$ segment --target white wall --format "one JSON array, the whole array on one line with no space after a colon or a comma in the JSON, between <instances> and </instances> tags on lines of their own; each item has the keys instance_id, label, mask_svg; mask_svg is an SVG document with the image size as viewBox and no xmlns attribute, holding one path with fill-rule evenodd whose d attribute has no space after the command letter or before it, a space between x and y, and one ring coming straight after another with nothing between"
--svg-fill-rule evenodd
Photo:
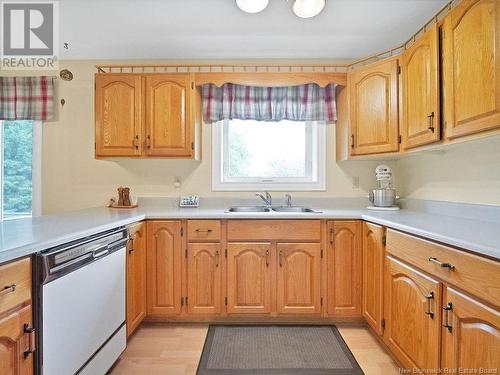
<instances>
[{"instance_id":1,"label":"white wall","mask_svg":"<svg viewBox=\"0 0 500 375\"><path fill-rule=\"evenodd\" d=\"M483 139L451 146L444 151L426 152L399 160L397 164L398 177L401 182L402 192L405 197L413 198L496 205L500 205L500 136Z\"/></svg>"}]
</instances>

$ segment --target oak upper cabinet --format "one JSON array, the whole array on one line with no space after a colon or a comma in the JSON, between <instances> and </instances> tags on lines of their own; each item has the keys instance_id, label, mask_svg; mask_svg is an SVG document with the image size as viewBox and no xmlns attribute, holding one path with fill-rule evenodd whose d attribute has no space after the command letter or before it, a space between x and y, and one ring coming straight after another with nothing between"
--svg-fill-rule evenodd
<instances>
[{"instance_id":1,"label":"oak upper cabinet","mask_svg":"<svg viewBox=\"0 0 500 375\"><path fill-rule=\"evenodd\" d=\"M277 243L278 262L277 283L277 309L279 314L315 314L321 312L321 287L320 283L321 267L321 249L319 243Z\"/></svg>"},{"instance_id":2,"label":"oak upper cabinet","mask_svg":"<svg viewBox=\"0 0 500 375\"><path fill-rule=\"evenodd\" d=\"M145 76L145 152L149 156L191 156L194 149L193 129L191 115L191 79L190 74L155 74Z\"/></svg>"},{"instance_id":3,"label":"oak upper cabinet","mask_svg":"<svg viewBox=\"0 0 500 375\"><path fill-rule=\"evenodd\" d=\"M181 221L147 221L147 309L148 315L155 316L166 316L181 313L181 276L182 254L181 225Z\"/></svg>"},{"instance_id":4,"label":"oak upper cabinet","mask_svg":"<svg viewBox=\"0 0 500 375\"><path fill-rule=\"evenodd\" d=\"M398 109L398 58L391 58L356 69L348 74L348 83L350 94L350 113L351 155L361 155L392 152L397 152L399 148Z\"/></svg>"},{"instance_id":5,"label":"oak upper cabinet","mask_svg":"<svg viewBox=\"0 0 500 375\"><path fill-rule=\"evenodd\" d=\"M443 313L443 352L442 367L458 371L462 369L500 369L500 312L496 309L487 306L472 297L466 295L448 286L443 300L445 309Z\"/></svg>"},{"instance_id":6,"label":"oak upper cabinet","mask_svg":"<svg viewBox=\"0 0 500 375\"><path fill-rule=\"evenodd\" d=\"M403 148L408 149L439 141L440 135L439 64L439 36L438 27L435 23L427 32L404 52L402 58L402 72L403 118L401 130Z\"/></svg>"},{"instance_id":7,"label":"oak upper cabinet","mask_svg":"<svg viewBox=\"0 0 500 375\"><path fill-rule=\"evenodd\" d=\"M227 311L229 314L240 313L253 313L266 314L271 312L271 290L274 285L271 276L271 243L229 243L227 247Z\"/></svg>"},{"instance_id":8,"label":"oak upper cabinet","mask_svg":"<svg viewBox=\"0 0 500 375\"><path fill-rule=\"evenodd\" d=\"M348 316L350 317L361 316L361 291L362 269L362 225L361 221L330 221L328 224L329 236L329 247L327 256L328 264L328 314L336 316Z\"/></svg>"},{"instance_id":9,"label":"oak upper cabinet","mask_svg":"<svg viewBox=\"0 0 500 375\"><path fill-rule=\"evenodd\" d=\"M187 253L187 272L188 276L187 293L187 299L186 303L190 314L217 314L221 313L222 299L222 263L221 245L218 243L189 243Z\"/></svg>"},{"instance_id":10,"label":"oak upper cabinet","mask_svg":"<svg viewBox=\"0 0 500 375\"><path fill-rule=\"evenodd\" d=\"M500 2L496 0L463 0L446 18L443 27L443 78L445 121L446 138L454 138L500 127Z\"/></svg>"},{"instance_id":11,"label":"oak upper cabinet","mask_svg":"<svg viewBox=\"0 0 500 375\"><path fill-rule=\"evenodd\" d=\"M143 139L142 124L142 87L140 75L122 74L95 74L95 153L96 157L117 156L141 156Z\"/></svg>"},{"instance_id":12,"label":"oak upper cabinet","mask_svg":"<svg viewBox=\"0 0 500 375\"><path fill-rule=\"evenodd\" d=\"M127 246L127 335L130 336L135 330L146 316L146 251L146 222L140 222L129 227L129 242Z\"/></svg>"},{"instance_id":13,"label":"oak upper cabinet","mask_svg":"<svg viewBox=\"0 0 500 375\"><path fill-rule=\"evenodd\" d=\"M387 255L386 260L386 270L384 296L385 302L384 310L385 322L384 341L393 353L406 368L428 369L440 367L440 341L441 321L440 306L442 285L436 280L418 271L412 267Z\"/></svg>"},{"instance_id":14,"label":"oak upper cabinet","mask_svg":"<svg viewBox=\"0 0 500 375\"><path fill-rule=\"evenodd\" d=\"M379 335L383 334L382 320L383 318L383 276L385 251L383 241L385 229L381 226L364 221L363 226L363 249L362 253L363 289L362 313L367 322Z\"/></svg>"}]
</instances>

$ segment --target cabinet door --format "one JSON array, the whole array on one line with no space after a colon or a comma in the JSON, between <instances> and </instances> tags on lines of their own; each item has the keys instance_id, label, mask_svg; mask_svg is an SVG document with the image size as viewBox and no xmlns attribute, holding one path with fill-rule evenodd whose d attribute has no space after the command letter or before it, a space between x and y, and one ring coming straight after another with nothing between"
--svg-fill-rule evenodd
<instances>
[{"instance_id":1,"label":"cabinet door","mask_svg":"<svg viewBox=\"0 0 500 375\"><path fill-rule=\"evenodd\" d=\"M130 240L127 246L127 335L130 336L135 330L146 316L146 251L146 224L142 222L129 227Z\"/></svg>"},{"instance_id":2,"label":"cabinet door","mask_svg":"<svg viewBox=\"0 0 500 375\"><path fill-rule=\"evenodd\" d=\"M439 367L441 318L440 310L441 292L442 285L432 278L389 256L386 259L386 266L385 301L384 312L386 323L384 334L384 339L389 348L406 368L430 369Z\"/></svg>"},{"instance_id":3,"label":"cabinet door","mask_svg":"<svg viewBox=\"0 0 500 375\"><path fill-rule=\"evenodd\" d=\"M402 58L403 96L403 105L402 144L403 148L408 149L432 143L440 140L440 116L439 93L439 35L437 23L424 35L405 51Z\"/></svg>"},{"instance_id":4,"label":"cabinet door","mask_svg":"<svg viewBox=\"0 0 500 375\"><path fill-rule=\"evenodd\" d=\"M320 285L321 263L321 251L319 243L279 243L277 246L278 255L277 290L277 304L278 312L282 314L315 314L321 312L321 294Z\"/></svg>"},{"instance_id":5,"label":"cabinet door","mask_svg":"<svg viewBox=\"0 0 500 375\"><path fill-rule=\"evenodd\" d=\"M150 156L192 156L192 137L191 120L191 85L190 74L158 74L145 77L145 89L146 111L145 120L146 132L145 136L146 154Z\"/></svg>"},{"instance_id":6,"label":"cabinet door","mask_svg":"<svg viewBox=\"0 0 500 375\"><path fill-rule=\"evenodd\" d=\"M105 156L139 156L142 151L141 147L142 137L142 114L141 110L142 92L141 77L137 75L115 74L95 74L95 153L96 157Z\"/></svg>"},{"instance_id":7,"label":"cabinet door","mask_svg":"<svg viewBox=\"0 0 500 375\"><path fill-rule=\"evenodd\" d=\"M179 314L181 311L181 266L182 262L181 223L180 221L152 221L147 223L147 308L148 314L160 316L165 315Z\"/></svg>"},{"instance_id":8,"label":"cabinet door","mask_svg":"<svg viewBox=\"0 0 500 375\"><path fill-rule=\"evenodd\" d=\"M34 337L34 333L30 334L26 333L24 329L25 324L32 328L32 311L31 306L27 306L12 313L6 317L0 319L0 374L5 375L24 375L33 374L33 354L29 353L30 345L34 345ZM25 351L28 354L26 359L24 355ZM33 346L30 350L35 350Z\"/></svg>"},{"instance_id":9,"label":"cabinet door","mask_svg":"<svg viewBox=\"0 0 500 375\"><path fill-rule=\"evenodd\" d=\"M328 223L330 236L329 249L327 256L328 262L328 313L332 315L341 316L361 316L361 295L362 259L362 226L360 221L333 221Z\"/></svg>"},{"instance_id":10,"label":"cabinet door","mask_svg":"<svg viewBox=\"0 0 500 375\"><path fill-rule=\"evenodd\" d=\"M188 248L188 259L187 266L188 282L187 299L188 312L191 314L217 314L221 312L221 245L218 243L201 243L197 244L191 243Z\"/></svg>"},{"instance_id":11,"label":"cabinet door","mask_svg":"<svg viewBox=\"0 0 500 375\"><path fill-rule=\"evenodd\" d=\"M444 306L452 310L444 310L443 325L449 327L443 327L443 367L457 371L464 369L500 369L500 312L483 304L475 299L448 287L444 300Z\"/></svg>"},{"instance_id":12,"label":"cabinet door","mask_svg":"<svg viewBox=\"0 0 500 375\"><path fill-rule=\"evenodd\" d=\"M443 28L443 65L444 83L443 81L446 136L450 139L494 128L500 127L500 2L496 0L464 0L452 11L445 20Z\"/></svg>"},{"instance_id":13,"label":"cabinet door","mask_svg":"<svg viewBox=\"0 0 500 375\"><path fill-rule=\"evenodd\" d=\"M273 286L271 279L271 264L272 260L270 243L229 243L227 248L228 252L227 261L227 297L228 301L227 308L227 313L258 313L265 314L270 312L271 308L271 290Z\"/></svg>"},{"instance_id":14,"label":"cabinet door","mask_svg":"<svg viewBox=\"0 0 500 375\"><path fill-rule=\"evenodd\" d=\"M383 279L384 257L384 247L383 242L384 228L378 225L364 222L363 227L363 268L363 298L362 309L363 315L370 326L381 336L383 332L382 324L383 314Z\"/></svg>"},{"instance_id":15,"label":"cabinet door","mask_svg":"<svg viewBox=\"0 0 500 375\"><path fill-rule=\"evenodd\" d=\"M399 134L398 125L398 59L392 59L387 61L378 62L356 70L348 74L348 84L350 88L350 109L351 155L359 155L391 152L395 152L399 150L398 138Z\"/></svg>"}]
</instances>

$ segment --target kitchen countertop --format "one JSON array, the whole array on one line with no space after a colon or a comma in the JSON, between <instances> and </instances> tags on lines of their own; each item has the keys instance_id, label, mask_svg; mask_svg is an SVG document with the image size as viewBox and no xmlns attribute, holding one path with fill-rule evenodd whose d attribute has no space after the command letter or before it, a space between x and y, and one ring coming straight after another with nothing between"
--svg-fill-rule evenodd
<instances>
[{"instance_id":1,"label":"kitchen countertop","mask_svg":"<svg viewBox=\"0 0 500 375\"><path fill-rule=\"evenodd\" d=\"M399 211L376 211L366 210L366 199L334 199L316 198L295 201L293 205L303 205L322 212L315 213L227 213L227 207L235 205L254 205L260 203L254 199L202 199L200 208L177 208L175 198L141 198L139 208L127 210L123 209L93 208L52 215L47 215L39 217L4 221L0 223L0 263L31 254L100 232L147 219L318 219L361 219L447 244L498 260L500 260L500 207L410 200L401 203L403 208Z\"/></svg>"}]
</instances>

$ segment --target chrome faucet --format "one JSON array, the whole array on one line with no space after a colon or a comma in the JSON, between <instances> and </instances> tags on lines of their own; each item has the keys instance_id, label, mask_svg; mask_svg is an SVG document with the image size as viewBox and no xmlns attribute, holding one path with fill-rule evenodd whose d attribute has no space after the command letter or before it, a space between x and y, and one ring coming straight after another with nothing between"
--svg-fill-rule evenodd
<instances>
[{"instance_id":1,"label":"chrome faucet","mask_svg":"<svg viewBox=\"0 0 500 375\"><path fill-rule=\"evenodd\" d=\"M255 193L255 195L259 197L265 202L266 206L270 207L272 204L272 198L269 192L267 192L266 190L265 195L259 192Z\"/></svg>"},{"instance_id":2,"label":"chrome faucet","mask_svg":"<svg viewBox=\"0 0 500 375\"><path fill-rule=\"evenodd\" d=\"M291 194L287 193L286 195L285 193L285 199L286 207L292 207L292 199Z\"/></svg>"}]
</instances>

